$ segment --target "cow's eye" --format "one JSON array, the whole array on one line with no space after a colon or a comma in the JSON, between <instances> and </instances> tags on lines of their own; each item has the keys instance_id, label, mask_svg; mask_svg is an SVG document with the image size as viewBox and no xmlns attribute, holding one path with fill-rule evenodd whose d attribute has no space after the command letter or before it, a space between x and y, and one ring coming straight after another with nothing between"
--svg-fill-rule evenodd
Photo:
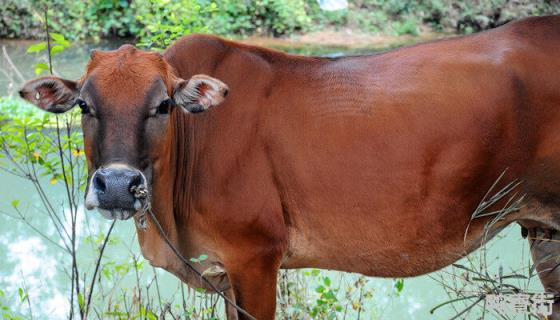
<instances>
[{"instance_id":1,"label":"cow's eye","mask_svg":"<svg viewBox=\"0 0 560 320\"><path fill-rule=\"evenodd\" d=\"M80 109L82 114L89 114L90 110L89 111L89 107L86 102L80 99L79 98L76 102Z\"/></svg>"},{"instance_id":2,"label":"cow's eye","mask_svg":"<svg viewBox=\"0 0 560 320\"><path fill-rule=\"evenodd\" d=\"M165 99L167 100L163 100L157 108L156 113L159 114L168 114L170 108L172 103L171 99Z\"/></svg>"}]
</instances>

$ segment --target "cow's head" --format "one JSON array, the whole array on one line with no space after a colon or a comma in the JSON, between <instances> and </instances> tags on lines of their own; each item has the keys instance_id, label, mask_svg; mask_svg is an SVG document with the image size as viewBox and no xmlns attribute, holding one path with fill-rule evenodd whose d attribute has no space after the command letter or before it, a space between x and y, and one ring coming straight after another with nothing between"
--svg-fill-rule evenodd
<instances>
[{"instance_id":1,"label":"cow's head","mask_svg":"<svg viewBox=\"0 0 560 320\"><path fill-rule=\"evenodd\" d=\"M117 50L107 52L93 51L85 73L77 82L50 76L32 80L25 84L20 93L22 97L44 110L54 113L63 113L78 105L82 112L82 125L88 168L88 181L85 204L88 209L98 208L105 217L112 219L127 219L140 209L140 202L135 198L132 190L142 185L150 190L154 168L165 148L170 130L170 112L200 113L223 102L228 90L227 86L220 81L205 75L196 75L188 79L179 79L160 54L138 50L132 46L126 45Z\"/></svg>"}]
</instances>

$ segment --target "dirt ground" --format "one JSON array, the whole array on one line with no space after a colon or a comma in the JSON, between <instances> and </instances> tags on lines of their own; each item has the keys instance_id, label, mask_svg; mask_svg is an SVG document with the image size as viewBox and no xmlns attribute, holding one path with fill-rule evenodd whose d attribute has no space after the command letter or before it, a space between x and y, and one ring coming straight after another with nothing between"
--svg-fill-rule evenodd
<instances>
[{"instance_id":1,"label":"dirt ground","mask_svg":"<svg viewBox=\"0 0 560 320\"><path fill-rule=\"evenodd\" d=\"M447 34L437 33L427 30L422 30L419 35L415 36L409 35L394 36L369 34L350 29L342 29L338 30L332 29L328 29L299 35L295 35L285 38L250 37L241 41L243 42L255 45L280 48L284 47L295 48L299 46L312 46L341 47L353 49L368 48L381 48L394 47L402 45L438 39L453 36Z\"/></svg>"}]
</instances>

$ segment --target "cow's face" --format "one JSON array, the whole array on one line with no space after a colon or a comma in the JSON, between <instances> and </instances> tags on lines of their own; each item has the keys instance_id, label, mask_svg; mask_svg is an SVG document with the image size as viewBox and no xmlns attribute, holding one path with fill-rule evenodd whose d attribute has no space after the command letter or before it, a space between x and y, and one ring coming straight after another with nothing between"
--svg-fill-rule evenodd
<instances>
[{"instance_id":1,"label":"cow's face","mask_svg":"<svg viewBox=\"0 0 560 320\"><path fill-rule=\"evenodd\" d=\"M43 77L27 82L19 93L22 97L44 110L54 113L66 112L76 105L82 109L82 125L88 168L88 181L85 204L88 209L98 208L105 217L112 219L127 219L140 209L141 203L134 195L134 190L141 186L151 189L154 167L162 167L161 158L170 142L170 126L169 113L174 112L199 113L222 102L228 91L227 86L219 80L203 75L197 75L187 80L176 77L170 67L158 53L140 51L128 44L115 51L105 52L93 51L85 73L78 81L65 80L55 77Z\"/></svg>"}]
</instances>

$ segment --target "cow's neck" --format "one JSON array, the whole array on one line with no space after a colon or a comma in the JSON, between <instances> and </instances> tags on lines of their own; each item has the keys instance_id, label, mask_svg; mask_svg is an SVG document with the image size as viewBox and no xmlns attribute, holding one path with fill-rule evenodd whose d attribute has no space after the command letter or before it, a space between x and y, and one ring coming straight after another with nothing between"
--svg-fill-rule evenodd
<instances>
[{"instance_id":1,"label":"cow's neck","mask_svg":"<svg viewBox=\"0 0 560 320\"><path fill-rule=\"evenodd\" d=\"M188 191L188 187L186 167L188 151L185 145L185 141L178 141L178 137L184 136L182 132L186 124L184 117L178 114L171 114L171 130L169 130L166 145L160 150L161 154L160 159L154 166L154 173L152 189L152 210L158 221L171 242L180 250L182 249L178 237L177 219L179 215L184 216L183 210L188 208ZM140 246L144 257L149 260L152 265L165 268L174 273L174 269L181 269L181 263L170 249L163 239L153 221L149 221L149 227L145 230L137 229Z\"/></svg>"}]
</instances>

